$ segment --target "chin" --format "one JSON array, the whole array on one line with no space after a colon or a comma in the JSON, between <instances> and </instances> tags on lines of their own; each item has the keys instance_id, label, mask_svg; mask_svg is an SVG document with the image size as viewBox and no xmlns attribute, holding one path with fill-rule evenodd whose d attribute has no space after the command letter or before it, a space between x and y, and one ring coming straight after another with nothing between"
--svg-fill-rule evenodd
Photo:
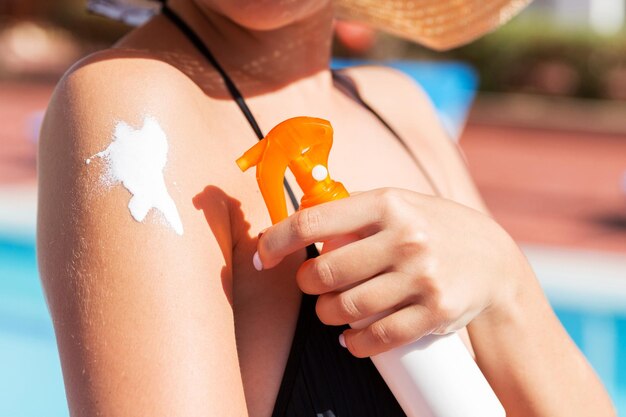
<instances>
[{"instance_id":1,"label":"chin","mask_svg":"<svg viewBox=\"0 0 626 417\"><path fill-rule=\"evenodd\" d=\"M220 11L226 16L241 26L252 30L265 31L269 31L281 28L307 18L315 14L329 5L330 0L226 0L224 1L217 1Z\"/></svg>"}]
</instances>

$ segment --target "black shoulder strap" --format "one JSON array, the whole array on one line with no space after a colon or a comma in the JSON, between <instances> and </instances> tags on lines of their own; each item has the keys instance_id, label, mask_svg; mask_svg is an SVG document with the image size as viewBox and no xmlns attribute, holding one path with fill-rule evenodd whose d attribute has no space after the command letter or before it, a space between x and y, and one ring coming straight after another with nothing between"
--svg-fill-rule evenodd
<instances>
[{"instance_id":1,"label":"black shoulder strap","mask_svg":"<svg viewBox=\"0 0 626 417\"><path fill-rule=\"evenodd\" d=\"M392 135L396 138L401 145L407 152L429 184L433 192L436 196L443 197L441 191L418 157L414 154L406 143L393 127L373 108L363 99L354 81L342 72L337 70L333 70L332 75L335 82L345 93L368 111L379 120L384 127L389 130Z\"/></svg>"},{"instance_id":2,"label":"black shoulder strap","mask_svg":"<svg viewBox=\"0 0 626 417\"><path fill-rule=\"evenodd\" d=\"M162 6L162 14L170 19L193 44L218 72L224 81L229 93L235 101L248 121L260 141L264 136L253 115L246 103L241 93L235 84L215 58L211 52L194 31L189 27L187 23L165 4Z\"/></svg>"},{"instance_id":3,"label":"black shoulder strap","mask_svg":"<svg viewBox=\"0 0 626 417\"><path fill-rule=\"evenodd\" d=\"M256 120L238 88L216 59L210 50L188 24L182 19L164 2L161 11L163 15L170 19L192 43L205 57L210 64L216 69L222 78L230 94L244 115L259 140L263 140L264 136ZM283 184L296 211L299 209L299 203L288 182L285 178Z\"/></svg>"}]
</instances>

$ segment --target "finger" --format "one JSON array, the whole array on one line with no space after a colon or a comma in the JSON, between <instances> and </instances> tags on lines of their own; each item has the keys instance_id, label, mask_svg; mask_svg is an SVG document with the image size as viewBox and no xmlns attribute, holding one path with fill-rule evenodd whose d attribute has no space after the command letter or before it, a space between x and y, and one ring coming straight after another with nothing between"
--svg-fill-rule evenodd
<instances>
[{"instance_id":1,"label":"finger","mask_svg":"<svg viewBox=\"0 0 626 417\"><path fill-rule=\"evenodd\" d=\"M322 204L299 211L268 229L258 241L258 252L260 260L265 268L271 268L279 263L288 255L304 248L312 243L333 239L339 236L354 233L361 236L374 233L371 229L376 226L376 212L373 208L374 197L369 193L364 193L360 195Z\"/></svg>"},{"instance_id":2,"label":"finger","mask_svg":"<svg viewBox=\"0 0 626 417\"><path fill-rule=\"evenodd\" d=\"M404 274L397 272L390 272L372 278L346 291L323 294L317 299L316 310L319 320L328 325L342 325L356 322L389 310L396 311L401 307L410 303L411 297L411 284Z\"/></svg>"},{"instance_id":3,"label":"finger","mask_svg":"<svg viewBox=\"0 0 626 417\"><path fill-rule=\"evenodd\" d=\"M436 321L427 308L419 304L412 304L373 323L361 330L349 329L343 333L345 343L349 351L355 356L361 358L372 356L412 342L432 332L436 325Z\"/></svg>"},{"instance_id":4,"label":"finger","mask_svg":"<svg viewBox=\"0 0 626 417\"><path fill-rule=\"evenodd\" d=\"M392 267L391 257L385 255L381 248L388 247L388 237L382 232L348 244L329 252L325 252L316 258L308 260L297 271L296 278L299 286L302 291L309 294L322 294L345 289L359 282L377 275Z\"/></svg>"}]
</instances>

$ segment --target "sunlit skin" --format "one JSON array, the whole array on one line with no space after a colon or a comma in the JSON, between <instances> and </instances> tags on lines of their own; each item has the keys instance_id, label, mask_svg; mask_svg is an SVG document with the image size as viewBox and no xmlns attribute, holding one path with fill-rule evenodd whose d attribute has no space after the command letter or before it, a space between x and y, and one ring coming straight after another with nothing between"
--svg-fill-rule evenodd
<instances>
[{"instance_id":1,"label":"sunlit skin","mask_svg":"<svg viewBox=\"0 0 626 417\"><path fill-rule=\"evenodd\" d=\"M428 182L393 136L371 114L333 86L329 65L333 21L329 1L173 0L169 4L194 28L239 86L264 132L287 118L305 115L331 120L336 134L328 169L354 196L303 211L257 235L271 224L253 172L241 173L234 161L257 140L217 74L168 19L157 17L119 42L116 48L95 54L72 68L60 83L51 102L43 128L39 158L38 252L42 279L55 327L72 416L196 416L270 416L290 349L302 291L320 295L316 311L323 323L344 324L391 308L391 314L361 331L347 330L344 336L350 353L363 358L426 335L457 330L468 335L479 366L511 416L578 417L615 415L604 388L556 319L523 255L505 231L489 216L468 175L461 156L441 128L428 99L412 81L390 69L370 67L347 71L365 98L407 141L442 191L443 198L435 197ZM169 138L168 162L164 170L165 182L179 210L185 233L179 237L151 211L141 224L128 213L129 193L120 186L98 195L99 171L83 161L106 146L118 120L137 127L147 114L157 120ZM360 239L303 263L307 243L340 239L348 234ZM256 272L251 260L257 249L265 268Z\"/></svg>"}]
</instances>

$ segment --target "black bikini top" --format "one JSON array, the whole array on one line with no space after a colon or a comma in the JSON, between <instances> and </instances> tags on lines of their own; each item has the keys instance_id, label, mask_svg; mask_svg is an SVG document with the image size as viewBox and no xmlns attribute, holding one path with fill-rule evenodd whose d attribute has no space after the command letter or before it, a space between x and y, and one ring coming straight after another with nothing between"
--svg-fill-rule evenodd
<instances>
[{"instance_id":1,"label":"black bikini top","mask_svg":"<svg viewBox=\"0 0 626 417\"><path fill-rule=\"evenodd\" d=\"M315 312L316 296L302 294L300 310L290 352L274 407L272 417L406 417L399 405L370 359L357 359L338 343L338 337L348 326L328 326L320 322ZM264 135L239 90L208 48L191 28L165 4L161 13L169 18L218 72L222 77L226 87L247 120L259 140L263 139ZM337 71L332 72L334 83L366 109L384 125L408 152L430 185L435 195L440 195L439 190L417 157L413 155L407 145L391 126L370 106L362 99L356 87L349 78ZM289 184L285 178L284 186L296 211L300 207ZM313 244L307 248L307 259L318 257L319 253Z\"/></svg>"}]
</instances>

